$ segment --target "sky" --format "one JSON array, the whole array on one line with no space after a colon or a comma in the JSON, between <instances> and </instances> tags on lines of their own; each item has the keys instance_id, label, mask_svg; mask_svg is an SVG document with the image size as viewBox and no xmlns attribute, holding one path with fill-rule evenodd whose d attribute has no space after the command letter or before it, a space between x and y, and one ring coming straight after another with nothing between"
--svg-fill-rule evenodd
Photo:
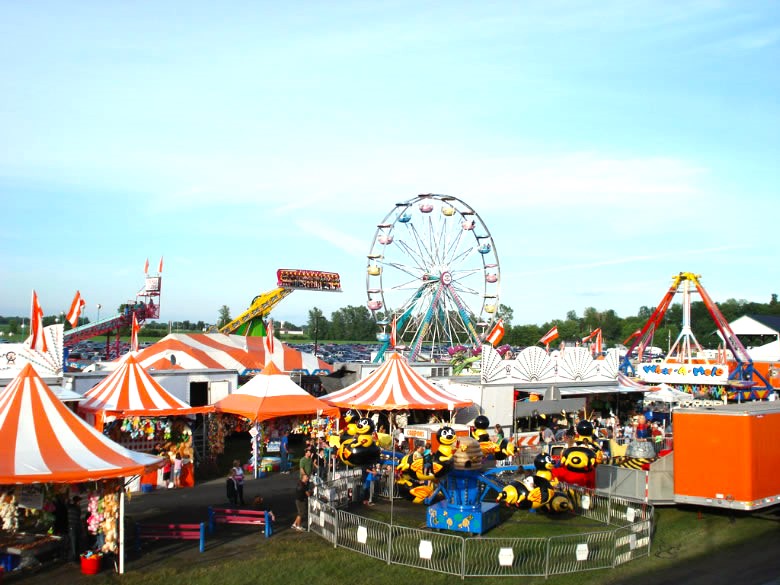
<instances>
[{"instance_id":1,"label":"sky","mask_svg":"<svg viewBox=\"0 0 780 585\"><path fill-rule=\"evenodd\" d=\"M659 302L677 272L696 272L712 298L768 302L780 289L776 218L780 205L780 6L776 1L417 1L49 2L0 2L0 196L4 208L0 241L0 316L29 316L31 291L36 290L46 316L66 311L77 288L85 299L90 320L132 299L142 287L146 258L153 274L164 256L160 320L215 322L223 304L237 317L258 294L275 288L277 267L340 272L343 293L294 292L273 309L274 319L304 325L315 305L327 315L344 306L366 304L366 264L378 224L396 205L421 193L450 194L471 205L490 231L500 263L500 303L513 308L515 324L542 323L593 307L627 317Z\"/></svg>"}]
</instances>

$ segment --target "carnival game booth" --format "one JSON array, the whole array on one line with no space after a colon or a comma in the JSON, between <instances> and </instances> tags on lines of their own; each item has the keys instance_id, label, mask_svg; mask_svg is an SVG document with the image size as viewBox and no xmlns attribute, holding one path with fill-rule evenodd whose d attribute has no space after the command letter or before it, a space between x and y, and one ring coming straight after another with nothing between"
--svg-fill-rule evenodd
<instances>
[{"instance_id":1,"label":"carnival game booth","mask_svg":"<svg viewBox=\"0 0 780 585\"><path fill-rule=\"evenodd\" d=\"M213 406L193 407L173 396L151 377L132 354L128 354L117 369L87 392L77 412L98 430L104 432L117 442L129 449L165 455L171 459L171 469L174 459L182 458L180 487L194 487L194 474L192 434L187 417L213 411ZM131 490L152 489L161 485L171 485L171 476L165 477L163 471L154 470L152 474L146 474L131 484Z\"/></svg>"},{"instance_id":2,"label":"carnival game booth","mask_svg":"<svg viewBox=\"0 0 780 585\"><path fill-rule=\"evenodd\" d=\"M215 414L233 414L248 420L251 425L253 460L257 462L274 434L271 422L282 418L307 416L312 417L337 417L339 412L338 408L331 406L307 392L293 381L290 376L279 369L274 363L270 362L246 384L230 395L213 404ZM257 478L260 466L254 464L253 469Z\"/></svg>"},{"instance_id":3,"label":"carnival game booth","mask_svg":"<svg viewBox=\"0 0 780 585\"><path fill-rule=\"evenodd\" d=\"M162 464L161 458L129 450L111 440L68 409L54 394L31 365L27 364L13 381L0 394L0 442L3 446L3 455L0 459L0 483L2 487L0 549L8 557L19 557L15 562L23 566L34 557L36 562L59 553L63 545L61 528L56 525L57 500L62 505L74 495L82 495L87 502L88 530L96 539L91 549L95 553L81 563L93 569L105 553L117 554L119 573L124 569L123 515L124 505L123 479L153 470ZM17 505L26 511L19 515Z\"/></svg>"}]
</instances>

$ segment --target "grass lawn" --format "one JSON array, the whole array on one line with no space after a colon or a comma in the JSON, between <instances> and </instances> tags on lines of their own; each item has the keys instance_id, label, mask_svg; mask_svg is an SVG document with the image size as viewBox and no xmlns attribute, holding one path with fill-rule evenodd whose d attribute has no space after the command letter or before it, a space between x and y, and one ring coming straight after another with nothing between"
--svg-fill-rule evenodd
<instances>
[{"instance_id":1,"label":"grass lawn","mask_svg":"<svg viewBox=\"0 0 780 585\"><path fill-rule=\"evenodd\" d=\"M106 573L89 578L90 584L119 583L133 585L169 585L173 582L200 585L253 584L257 583L287 585L302 583L368 582L373 585L408 583L451 584L458 581L457 577L397 565L393 565L340 548L334 548L321 538L311 533L295 533L288 530L279 532L269 539L259 539L239 548L235 547L221 554L175 554L165 561L166 568L131 572L122 576ZM672 507L656 509L656 529L650 556L633 561L616 569L592 571L553 577L546 580L540 577L522 577L523 584L599 585L636 582L641 583L641 576L696 563L703 564L719 552L752 540L758 542L772 534L777 535L778 520L711 510L702 511ZM538 536L548 534L555 522L562 522L567 533L581 529L590 529L592 522L581 523L583 519L552 519L517 510L498 528L490 532L488 536ZM416 526L424 524L424 508L420 507L416 521L413 513L403 515L399 504L399 521L405 518ZM369 514L378 519L387 514L385 505L370 510ZM493 578L482 582L518 583L518 578ZM561 526L551 529L557 533Z\"/></svg>"}]
</instances>

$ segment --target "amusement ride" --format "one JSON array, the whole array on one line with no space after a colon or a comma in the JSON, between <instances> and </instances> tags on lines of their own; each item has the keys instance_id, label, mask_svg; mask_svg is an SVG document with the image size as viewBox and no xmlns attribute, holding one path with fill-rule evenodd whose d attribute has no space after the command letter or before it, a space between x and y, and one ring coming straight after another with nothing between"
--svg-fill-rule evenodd
<instances>
[{"instance_id":1,"label":"amusement ride","mask_svg":"<svg viewBox=\"0 0 780 585\"><path fill-rule=\"evenodd\" d=\"M471 206L454 196L435 194L422 194L394 206L377 226L368 256L366 283L367 305L381 330L377 338L382 344L375 361L381 361L386 350L391 347L407 352L409 361L431 361L448 357L447 349L459 345L479 347L489 326L495 321L499 303L500 267L495 244L487 226Z\"/></svg>"},{"instance_id":2,"label":"amusement ride","mask_svg":"<svg viewBox=\"0 0 780 585\"><path fill-rule=\"evenodd\" d=\"M623 373L636 376L645 382L653 384L664 383L689 393L695 398L722 398L725 392L729 400L763 399L773 387L763 374L755 369L752 358L700 281L700 276L689 272L681 272L673 277L672 284L627 351L620 368ZM664 317L678 291L682 294L682 324L680 333L670 348L666 357L658 363L645 361L645 351L652 342L655 331L663 322ZM724 347L718 351L716 359L710 359L694 335L691 326L691 307L692 297L695 292L699 295L715 324ZM631 362L631 355L636 355L636 365Z\"/></svg>"}]
</instances>

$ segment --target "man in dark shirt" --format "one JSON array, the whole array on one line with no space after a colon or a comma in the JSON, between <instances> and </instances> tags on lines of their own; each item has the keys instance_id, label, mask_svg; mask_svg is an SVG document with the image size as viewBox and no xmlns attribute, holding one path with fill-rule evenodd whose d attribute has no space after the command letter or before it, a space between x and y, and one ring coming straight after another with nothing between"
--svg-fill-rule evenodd
<instances>
[{"instance_id":1,"label":"man in dark shirt","mask_svg":"<svg viewBox=\"0 0 780 585\"><path fill-rule=\"evenodd\" d=\"M305 529L302 525L303 518L305 518L307 514L308 504L308 499L311 494L309 483L309 476L305 473L301 475L300 480L296 486L296 490L295 494L297 515L292 526L293 530L304 531Z\"/></svg>"}]
</instances>

